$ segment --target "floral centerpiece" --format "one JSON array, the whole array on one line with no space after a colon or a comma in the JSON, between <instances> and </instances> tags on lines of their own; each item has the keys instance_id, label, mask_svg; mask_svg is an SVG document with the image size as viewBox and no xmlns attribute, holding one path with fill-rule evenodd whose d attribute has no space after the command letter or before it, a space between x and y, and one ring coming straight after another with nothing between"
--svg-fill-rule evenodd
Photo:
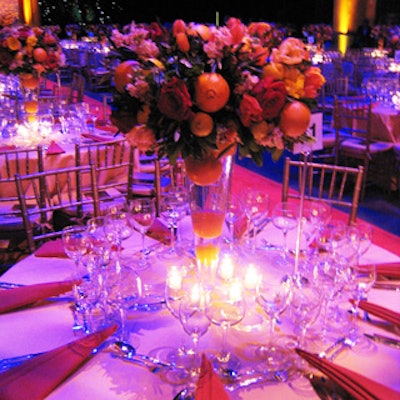
<instances>
[{"instance_id":1,"label":"floral centerpiece","mask_svg":"<svg viewBox=\"0 0 400 400\"><path fill-rule=\"evenodd\" d=\"M269 151L274 159L279 158L285 148L292 148L294 143L312 140L306 133L310 118L310 110L314 105L318 91L325 81L319 68L311 66L309 55L302 40L288 37L276 47L270 24L262 22L246 25L236 18L230 18L224 26L212 26L175 20L170 30L157 23L145 24L132 23L121 31L113 30L110 39L124 61L115 69L112 121L124 133L131 144L144 151L157 152L160 157L167 156L172 164L179 157L192 164L197 163L203 166L209 162L214 163L224 155L238 150L241 157L251 157L258 165L262 164L264 151ZM213 168L204 169L209 173Z\"/></svg>"},{"instance_id":2,"label":"floral centerpiece","mask_svg":"<svg viewBox=\"0 0 400 400\"><path fill-rule=\"evenodd\" d=\"M23 25L11 25L0 30L0 71L7 74L17 74L29 81L32 81L32 75L39 76L43 73L50 72L55 72L65 61L57 36L52 28L31 27Z\"/></svg>"}]
</instances>

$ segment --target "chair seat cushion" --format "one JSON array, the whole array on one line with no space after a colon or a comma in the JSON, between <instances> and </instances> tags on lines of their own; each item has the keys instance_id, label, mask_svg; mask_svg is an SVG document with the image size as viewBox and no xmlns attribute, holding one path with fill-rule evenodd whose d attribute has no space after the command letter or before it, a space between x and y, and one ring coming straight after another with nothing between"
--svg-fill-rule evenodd
<instances>
[{"instance_id":1,"label":"chair seat cushion","mask_svg":"<svg viewBox=\"0 0 400 400\"><path fill-rule=\"evenodd\" d=\"M347 139L342 142L339 149L346 151L357 152L361 153L365 151L366 147L365 143L359 139L354 138L350 139ZM388 142L374 142L370 144L370 153L375 154L388 151L393 148L393 144Z\"/></svg>"}]
</instances>

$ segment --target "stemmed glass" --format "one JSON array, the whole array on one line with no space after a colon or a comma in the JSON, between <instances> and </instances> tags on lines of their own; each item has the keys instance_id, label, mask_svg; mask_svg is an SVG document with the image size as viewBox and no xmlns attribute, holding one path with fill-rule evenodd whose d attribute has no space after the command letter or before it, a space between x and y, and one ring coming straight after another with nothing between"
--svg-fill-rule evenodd
<instances>
[{"instance_id":1,"label":"stemmed glass","mask_svg":"<svg viewBox=\"0 0 400 400\"><path fill-rule=\"evenodd\" d=\"M64 250L68 257L72 259L75 263L76 267L75 275L79 278L87 277L87 272L85 268L83 268L81 261L84 255L87 253L89 244L86 226L77 225L75 226L68 226L63 229L62 234L62 241Z\"/></svg>"},{"instance_id":2,"label":"stemmed glass","mask_svg":"<svg viewBox=\"0 0 400 400\"><path fill-rule=\"evenodd\" d=\"M138 269L144 269L149 266L148 261L148 251L145 245L145 237L147 232L153 224L155 219L156 213L155 200L152 198L138 198L130 201L130 210L134 227L141 235L142 242L141 251L142 256L138 263L134 266Z\"/></svg>"},{"instance_id":3,"label":"stemmed glass","mask_svg":"<svg viewBox=\"0 0 400 400\"><path fill-rule=\"evenodd\" d=\"M245 213L248 219L249 224L249 236L250 240L251 250L253 254L256 252L257 247L256 238L259 232L263 229L264 224L265 226L268 221L269 216L270 198L268 194L263 192L257 191L251 191L246 193L243 197L243 202Z\"/></svg>"},{"instance_id":4,"label":"stemmed glass","mask_svg":"<svg viewBox=\"0 0 400 400\"><path fill-rule=\"evenodd\" d=\"M280 202L275 205L272 211L271 216L273 225L282 231L284 244L283 245L282 259L280 260L283 265L288 265L288 252L287 237L289 230L293 230L297 227L299 218L299 208L297 204L285 202Z\"/></svg>"},{"instance_id":5,"label":"stemmed glass","mask_svg":"<svg viewBox=\"0 0 400 400\"><path fill-rule=\"evenodd\" d=\"M227 223L229 233L228 242L230 250L233 251L235 240L235 225L244 215L244 210L243 203L239 197L232 194L228 201L226 210L225 219L226 225Z\"/></svg>"},{"instance_id":6,"label":"stemmed glass","mask_svg":"<svg viewBox=\"0 0 400 400\"><path fill-rule=\"evenodd\" d=\"M351 225L357 230L359 239L359 246L357 256L357 264L359 264L360 258L368 251L372 244L373 232L373 228L370 224L358 222Z\"/></svg>"},{"instance_id":7,"label":"stemmed glass","mask_svg":"<svg viewBox=\"0 0 400 400\"><path fill-rule=\"evenodd\" d=\"M167 222L170 233L170 244L168 250L161 255L164 257L175 257L179 256L176 245L180 237L179 230L179 221L187 214L188 204L188 195L186 187L180 186L170 188L161 195L160 209L161 215Z\"/></svg>"},{"instance_id":8,"label":"stemmed glass","mask_svg":"<svg viewBox=\"0 0 400 400\"><path fill-rule=\"evenodd\" d=\"M104 230L107 235L108 239L112 242L115 247L116 259L116 265L118 269L121 263L122 241L127 239L133 234L133 230L131 221L129 208L125 205L120 205L111 207L106 215L105 220Z\"/></svg>"},{"instance_id":9,"label":"stemmed glass","mask_svg":"<svg viewBox=\"0 0 400 400\"><path fill-rule=\"evenodd\" d=\"M290 305L290 316L295 325L300 331L298 337L298 348L307 349L306 337L308 329L317 321L321 310L323 292L316 287L313 282L301 277L298 277L293 280Z\"/></svg>"},{"instance_id":10,"label":"stemmed glass","mask_svg":"<svg viewBox=\"0 0 400 400\"><path fill-rule=\"evenodd\" d=\"M374 264L362 265L355 264L348 267L348 287L352 296L353 303L353 307L352 311L353 317L352 319L353 323L351 328L350 333L353 339L357 339L361 337L359 332L355 323L359 310L359 304L361 300L366 300L369 291L375 283L376 279L376 267Z\"/></svg>"},{"instance_id":11,"label":"stemmed glass","mask_svg":"<svg viewBox=\"0 0 400 400\"><path fill-rule=\"evenodd\" d=\"M240 360L227 349L227 335L229 327L239 323L245 317L245 303L242 286L240 280L236 279L219 283L211 288L206 300L206 315L212 323L222 328L223 339L221 351L211 361L218 370L237 370L240 365Z\"/></svg>"},{"instance_id":12,"label":"stemmed glass","mask_svg":"<svg viewBox=\"0 0 400 400\"><path fill-rule=\"evenodd\" d=\"M278 371L288 363L288 359L285 355L285 353L281 348L277 346L275 338L275 329L276 323L279 317L288 307L291 295L291 281L290 277L286 275L276 274L273 275L264 273L257 288L257 302L262 308L270 320L270 328L268 341L266 345L260 346L257 350L257 355L266 362L268 370Z\"/></svg>"}]
</instances>

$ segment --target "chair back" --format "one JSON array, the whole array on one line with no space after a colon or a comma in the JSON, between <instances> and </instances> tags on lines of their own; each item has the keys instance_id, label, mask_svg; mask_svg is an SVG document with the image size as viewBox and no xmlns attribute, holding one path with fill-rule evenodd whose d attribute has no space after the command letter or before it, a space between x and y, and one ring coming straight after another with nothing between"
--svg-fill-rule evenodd
<instances>
[{"instance_id":1,"label":"chair back","mask_svg":"<svg viewBox=\"0 0 400 400\"><path fill-rule=\"evenodd\" d=\"M304 171L306 171L305 182L305 188L304 199L314 201L323 201L332 206L336 206L348 210L348 224L355 223L358 209L364 170L362 166L354 168L336 165L292 160L288 157L285 159L282 192L282 201L287 201L291 198L296 199L300 199L301 189L301 184L303 181ZM293 175L297 176L297 179L291 179ZM289 184L293 185L291 191Z\"/></svg>"},{"instance_id":2,"label":"chair back","mask_svg":"<svg viewBox=\"0 0 400 400\"><path fill-rule=\"evenodd\" d=\"M95 165L88 167L73 167L25 175L15 174L15 181L17 186L18 196L29 251L34 252L38 244L53 238L61 236L62 230L66 225L77 224L84 224L86 216L90 217L100 215L99 208L99 199L96 180ZM33 197L28 203L23 188L28 184L32 187ZM84 180L90 182L90 187L87 191L81 184Z\"/></svg>"},{"instance_id":3,"label":"chair back","mask_svg":"<svg viewBox=\"0 0 400 400\"><path fill-rule=\"evenodd\" d=\"M0 234L0 239L8 241L8 246L13 243L17 244L25 239L22 216L15 180L15 174L28 174L43 171L43 154L42 145L27 149L16 149L0 151L0 223L1 227ZM34 196L31 188L27 182L22 187L26 202L29 204Z\"/></svg>"},{"instance_id":4,"label":"chair back","mask_svg":"<svg viewBox=\"0 0 400 400\"><path fill-rule=\"evenodd\" d=\"M126 198L130 195L132 184L132 179L130 176L131 166L134 160L133 149L124 138L101 142L96 142L84 144L82 143L75 145L75 154L76 166L86 166L93 165L95 166L101 213L103 213L115 202L121 203L126 202ZM89 182L83 182L85 188Z\"/></svg>"}]
</instances>

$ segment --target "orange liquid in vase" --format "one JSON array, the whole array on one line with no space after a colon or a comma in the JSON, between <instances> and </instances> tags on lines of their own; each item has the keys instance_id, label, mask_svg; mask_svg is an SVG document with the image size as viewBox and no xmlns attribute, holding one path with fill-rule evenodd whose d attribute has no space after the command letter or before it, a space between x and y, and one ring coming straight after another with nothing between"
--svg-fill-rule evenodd
<instances>
[{"instance_id":1,"label":"orange liquid in vase","mask_svg":"<svg viewBox=\"0 0 400 400\"><path fill-rule=\"evenodd\" d=\"M196 235L202 238L209 239L217 238L222 235L223 226L224 220L224 213L216 211L192 211L192 218L193 230Z\"/></svg>"}]
</instances>

